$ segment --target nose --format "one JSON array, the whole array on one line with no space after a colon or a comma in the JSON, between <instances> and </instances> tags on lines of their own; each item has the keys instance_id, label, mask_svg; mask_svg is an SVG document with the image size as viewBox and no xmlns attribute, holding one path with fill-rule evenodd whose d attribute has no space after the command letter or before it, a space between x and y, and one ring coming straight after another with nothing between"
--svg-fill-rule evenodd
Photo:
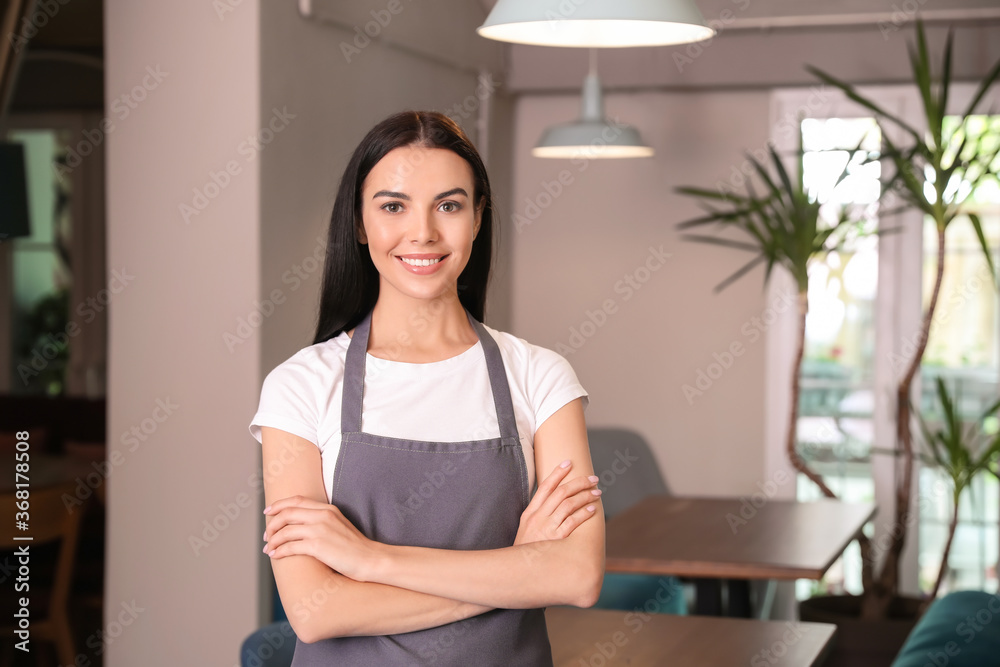
<instances>
[{"instance_id":1,"label":"nose","mask_svg":"<svg viewBox=\"0 0 1000 667\"><path fill-rule=\"evenodd\" d=\"M425 210L417 209L412 216L408 230L408 236L412 243L425 244L436 240L437 236L436 222L433 214Z\"/></svg>"}]
</instances>

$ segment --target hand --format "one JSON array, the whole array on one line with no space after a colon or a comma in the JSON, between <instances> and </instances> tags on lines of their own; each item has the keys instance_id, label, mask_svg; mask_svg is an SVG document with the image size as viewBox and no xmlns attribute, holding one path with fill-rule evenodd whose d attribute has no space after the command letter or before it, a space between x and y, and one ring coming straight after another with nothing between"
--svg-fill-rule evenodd
<instances>
[{"instance_id":1,"label":"hand","mask_svg":"<svg viewBox=\"0 0 1000 667\"><path fill-rule=\"evenodd\" d=\"M271 558L281 558L293 555L309 555L324 563L332 569L357 581L366 581L369 567L377 556L378 543L369 539L347 520L336 506L296 495L276 501L264 510L264 514L269 517L264 536L265 543L264 550Z\"/></svg>"},{"instance_id":2,"label":"hand","mask_svg":"<svg viewBox=\"0 0 1000 667\"><path fill-rule=\"evenodd\" d=\"M558 466L543 480L529 504L522 514L517 535L514 542L515 545L565 538L584 522L594 516L601 491L595 488L599 480L598 476L578 477L561 484L567 476L572 466L572 461L567 461Z\"/></svg>"}]
</instances>

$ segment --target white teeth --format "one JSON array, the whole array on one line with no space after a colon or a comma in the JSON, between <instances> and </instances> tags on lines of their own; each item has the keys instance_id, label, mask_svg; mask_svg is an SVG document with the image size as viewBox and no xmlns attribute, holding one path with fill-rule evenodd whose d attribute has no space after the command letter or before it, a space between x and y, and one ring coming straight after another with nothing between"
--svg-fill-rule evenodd
<instances>
[{"instance_id":1,"label":"white teeth","mask_svg":"<svg viewBox=\"0 0 1000 667\"><path fill-rule=\"evenodd\" d=\"M409 265L414 266L429 266L439 262L441 258L433 259L411 259L403 257L400 257L401 260Z\"/></svg>"}]
</instances>

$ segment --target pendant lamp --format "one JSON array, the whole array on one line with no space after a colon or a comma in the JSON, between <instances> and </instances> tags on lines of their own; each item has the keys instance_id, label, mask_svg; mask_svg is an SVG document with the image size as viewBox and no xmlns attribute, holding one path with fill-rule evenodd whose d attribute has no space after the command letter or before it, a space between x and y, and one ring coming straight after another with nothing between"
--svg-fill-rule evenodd
<instances>
[{"instance_id":1,"label":"pendant lamp","mask_svg":"<svg viewBox=\"0 0 1000 667\"><path fill-rule=\"evenodd\" d=\"M602 91L596 69L596 51L592 49L590 53L590 70L584 82L581 100L581 116L576 122L549 127L532 151L533 156L547 158L614 158L651 157L654 153L652 148L644 144L637 130L633 127L608 120L605 116Z\"/></svg>"},{"instance_id":2,"label":"pendant lamp","mask_svg":"<svg viewBox=\"0 0 1000 667\"><path fill-rule=\"evenodd\" d=\"M693 0L498 0L485 22L477 31L483 37L499 41L546 46L607 48L615 47L659 46L695 42L712 37L716 31L707 26Z\"/></svg>"}]
</instances>

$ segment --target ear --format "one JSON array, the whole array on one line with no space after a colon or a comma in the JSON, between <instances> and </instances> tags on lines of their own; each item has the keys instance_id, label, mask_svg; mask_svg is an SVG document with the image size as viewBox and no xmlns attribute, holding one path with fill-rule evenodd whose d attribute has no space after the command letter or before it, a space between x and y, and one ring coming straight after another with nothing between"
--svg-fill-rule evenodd
<instances>
[{"instance_id":1,"label":"ear","mask_svg":"<svg viewBox=\"0 0 1000 667\"><path fill-rule=\"evenodd\" d=\"M482 215L485 207L485 198L481 198L481 199L475 210L474 226L473 235L473 241L478 234L481 224Z\"/></svg>"},{"instance_id":2,"label":"ear","mask_svg":"<svg viewBox=\"0 0 1000 667\"><path fill-rule=\"evenodd\" d=\"M367 236L364 228L363 221L357 221L355 226L356 228L356 236L359 243L363 244L367 244L368 242Z\"/></svg>"}]
</instances>

